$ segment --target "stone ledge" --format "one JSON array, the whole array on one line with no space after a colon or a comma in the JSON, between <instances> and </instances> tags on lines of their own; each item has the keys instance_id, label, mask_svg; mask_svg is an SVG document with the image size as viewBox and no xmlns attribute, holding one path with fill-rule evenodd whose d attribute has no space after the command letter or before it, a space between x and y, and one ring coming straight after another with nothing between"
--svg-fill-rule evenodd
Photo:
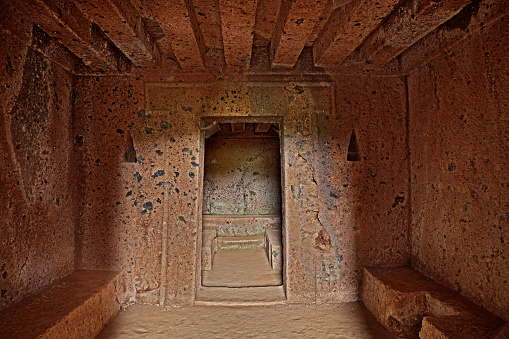
<instances>
[{"instance_id":1,"label":"stone ledge","mask_svg":"<svg viewBox=\"0 0 509 339\"><path fill-rule=\"evenodd\" d=\"M382 325L392 332L396 333L408 338L491 338L496 334L497 330L503 323L501 319L469 301L460 295L431 280L409 267L401 267L397 268L365 268L361 294L362 300L366 306Z\"/></svg>"},{"instance_id":2,"label":"stone ledge","mask_svg":"<svg viewBox=\"0 0 509 339\"><path fill-rule=\"evenodd\" d=\"M0 312L0 337L17 338L92 338L96 336L107 322L118 310L125 299L124 273L119 272L96 270L78 270L65 277L54 282L35 293L8 307Z\"/></svg>"},{"instance_id":3,"label":"stone ledge","mask_svg":"<svg viewBox=\"0 0 509 339\"><path fill-rule=\"evenodd\" d=\"M271 265L274 270L282 270L282 249L281 230L267 229L265 235L265 245L267 256Z\"/></svg>"},{"instance_id":4,"label":"stone ledge","mask_svg":"<svg viewBox=\"0 0 509 339\"><path fill-rule=\"evenodd\" d=\"M281 229L281 217L277 215L203 215L203 224L204 230L215 230L216 234L222 236L250 236L262 234L268 229Z\"/></svg>"},{"instance_id":5,"label":"stone ledge","mask_svg":"<svg viewBox=\"0 0 509 339\"><path fill-rule=\"evenodd\" d=\"M201 254L202 270L211 270L213 261L214 255L217 249L217 241L216 230L203 230L203 241L202 245Z\"/></svg>"},{"instance_id":6,"label":"stone ledge","mask_svg":"<svg viewBox=\"0 0 509 339\"><path fill-rule=\"evenodd\" d=\"M240 288L218 287L200 287L197 292L197 296L195 301L195 305L203 305L238 306L266 305L286 303L286 298L283 286L265 286L263 287L246 287Z\"/></svg>"},{"instance_id":7,"label":"stone ledge","mask_svg":"<svg viewBox=\"0 0 509 339\"><path fill-rule=\"evenodd\" d=\"M217 237L217 245L218 249L251 249L260 248L264 247L264 243L265 237L263 236L240 236L236 237Z\"/></svg>"}]
</instances>

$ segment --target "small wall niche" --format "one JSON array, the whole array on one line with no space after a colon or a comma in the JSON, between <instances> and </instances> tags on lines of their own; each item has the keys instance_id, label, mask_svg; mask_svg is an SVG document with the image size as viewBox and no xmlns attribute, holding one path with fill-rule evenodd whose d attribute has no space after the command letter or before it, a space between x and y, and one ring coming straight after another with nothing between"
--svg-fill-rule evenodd
<instances>
[{"instance_id":1,"label":"small wall niche","mask_svg":"<svg viewBox=\"0 0 509 339\"><path fill-rule=\"evenodd\" d=\"M125 149L124 158L124 162L129 163L136 163L137 161L137 156L136 151L134 147L133 139L130 132L127 132L126 137Z\"/></svg>"},{"instance_id":2,"label":"small wall niche","mask_svg":"<svg viewBox=\"0 0 509 339\"><path fill-rule=\"evenodd\" d=\"M348 146L347 161L360 161L360 155L359 148L355 132L353 129Z\"/></svg>"}]
</instances>

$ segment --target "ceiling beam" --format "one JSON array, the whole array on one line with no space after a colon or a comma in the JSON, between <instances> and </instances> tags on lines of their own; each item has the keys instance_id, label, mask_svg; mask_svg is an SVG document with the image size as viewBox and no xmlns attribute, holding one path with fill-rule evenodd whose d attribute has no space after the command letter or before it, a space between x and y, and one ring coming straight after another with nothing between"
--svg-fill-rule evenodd
<instances>
[{"instance_id":1,"label":"ceiling beam","mask_svg":"<svg viewBox=\"0 0 509 339\"><path fill-rule=\"evenodd\" d=\"M256 34L270 42L276 25L279 12L281 5L282 0L258 0L257 3L256 17L254 30Z\"/></svg>"},{"instance_id":2,"label":"ceiling beam","mask_svg":"<svg viewBox=\"0 0 509 339\"><path fill-rule=\"evenodd\" d=\"M376 69L382 67L416 42L458 13L458 12L472 0L456 0L436 2L435 0L408 0L399 8L390 15L386 22L382 25L364 41L359 50L360 61L366 63L361 66L367 69Z\"/></svg>"},{"instance_id":3,"label":"ceiling beam","mask_svg":"<svg viewBox=\"0 0 509 339\"><path fill-rule=\"evenodd\" d=\"M130 1L111 0L79 0L75 2L80 9L87 15L89 19L97 24L105 34L123 53L127 57L132 61L134 65L140 66L153 59L153 54L154 44L150 35L146 32L140 16L137 11L132 5Z\"/></svg>"},{"instance_id":4,"label":"ceiling beam","mask_svg":"<svg viewBox=\"0 0 509 339\"><path fill-rule=\"evenodd\" d=\"M271 39L271 54L273 66L293 67L297 61L311 34L321 15L323 10L327 4L327 0L283 0L280 8L278 20Z\"/></svg>"},{"instance_id":5,"label":"ceiling beam","mask_svg":"<svg viewBox=\"0 0 509 339\"><path fill-rule=\"evenodd\" d=\"M245 131L245 123L231 123L232 132L235 133L244 133Z\"/></svg>"},{"instance_id":6,"label":"ceiling beam","mask_svg":"<svg viewBox=\"0 0 509 339\"><path fill-rule=\"evenodd\" d=\"M145 27L146 32L151 36L154 41L154 48L153 55L156 62L154 66L175 71L181 71L181 68L171 47L170 38L165 33L158 22L154 13L148 2L145 0L129 0L133 5L135 9L139 12Z\"/></svg>"},{"instance_id":7,"label":"ceiling beam","mask_svg":"<svg viewBox=\"0 0 509 339\"><path fill-rule=\"evenodd\" d=\"M207 68L211 71L219 72L225 68L225 61L221 21L221 15L219 7L219 0L193 0L197 21L203 35L204 42L206 47L205 54L205 63Z\"/></svg>"},{"instance_id":8,"label":"ceiling beam","mask_svg":"<svg viewBox=\"0 0 509 339\"><path fill-rule=\"evenodd\" d=\"M121 15L126 18L129 25L134 33L139 39L150 55L150 59L153 59L157 53L156 41L164 36L162 30L157 21L150 17L145 16L136 6L136 2L129 0L110 0L118 9Z\"/></svg>"},{"instance_id":9,"label":"ceiling beam","mask_svg":"<svg viewBox=\"0 0 509 339\"><path fill-rule=\"evenodd\" d=\"M314 44L313 49L314 62L317 66L331 68L339 66L362 42L382 21L394 8L398 4L399 0L360 0L351 2L342 7L337 8L331 15L327 23Z\"/></svg>"},{"instance_id":10,"label":"ceiling beam","mask_svg":"<svg viewBox=\"0 0 509 339\"><path fill-rule=\"evenodd\" d=\"M190 0L150 0L148 2L156 19L159 23L163 32L170 42L173 51L182 69L187 72L201 70L205 70L204 57L206 48L202 34L197 21L195 10Z\"/></svg>"},{"instance_id":11,"label":"ceiling beam","mask_svg":"<svg viewBox=\"0 0 509 339\"><path fill-rule=\"evenodd\" d=\"M255 127L255 133L264 133L268 132L268 131L272 125L271 123L257 123Z\"/></svg>"},{"instance_id":12,"label":"ceiling beam","mask_svg":"<svg viewBox=\"0 0 509 339\"><path fill-rule=\"evenodd\" d=\"M221 15L223 43L224 47L224 53L227 69L236 71L248 69L250 64L253 41L253 35L256 13L256 0L219 0Z\"/></svg>"},{"instance_id":13,"label":"ceiling beam","mask_svg":"<svg viewBox=\"0 0 509 339\"><path fill-rule=\"evenodd\" d=\"M440 55L465 38L470 35L474 35L474 33L487 27L494 21L509 13L509 7L505 1L493 0L484 0L480 2L473 2L465 7L454 17L417 42L409 48L396 59L389 63L395 67L399 67L402 73L406 74L412 71L423 63Z\"/></svg>"},{"instance_id":14,"label":"ceiling beam","mask_svg":"<svg viewBox=\"0 0 509 339\"><path fill-rule=\"evenodd\" d=\"M122 53L120 53L100 34L94 29L92 24L80 10L75 5L72 1L62 0L55 1L45 0L20 0L16 2L16 7L26 15L28 19L37 25L50 36L56 38L68 49L84 62L84 64L95 71L107 71L120 72L127 71L129 67L129 62Z\"/></svg>"},{"instance_id":15,"label":"ceiling beam","mask_svg":"<svg viewBox=\"0 0 509 339\"><path fill-rule=\"evenodd\" d=\"M311 47L316 39L317 39L319 34L323 29L328 20L328 19L331 14L337 7L334 7L335 0L329 0L328 1L324 7L318 21L309 37L309 38L306 44L306 47Z\"/></svg>"}]
</instances>

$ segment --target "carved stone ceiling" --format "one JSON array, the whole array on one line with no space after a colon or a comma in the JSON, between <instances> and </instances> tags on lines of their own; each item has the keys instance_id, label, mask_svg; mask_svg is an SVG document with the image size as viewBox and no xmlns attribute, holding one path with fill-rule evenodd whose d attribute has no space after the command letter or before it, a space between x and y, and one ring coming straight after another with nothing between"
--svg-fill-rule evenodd
<instances>
[{"instance_id":1,"label":"carved stone ceiling","mask_svg":"<svg viewBox=\"0 0 509 339\"><path fill-rule=\"evenodd\" d=\"M50 36L55 38L83 62L84 67L96 72L121 71L131 67L144 67L149 65L178 72L208 72L214 74L225 72L252 73L258 63L272 70L293 68L299 62L330 72L354 66L360 69L375 69L383 67L412 45L460 12L471 0L213 0L3 0L20 11Z\"/></svg>"}]
</instances>

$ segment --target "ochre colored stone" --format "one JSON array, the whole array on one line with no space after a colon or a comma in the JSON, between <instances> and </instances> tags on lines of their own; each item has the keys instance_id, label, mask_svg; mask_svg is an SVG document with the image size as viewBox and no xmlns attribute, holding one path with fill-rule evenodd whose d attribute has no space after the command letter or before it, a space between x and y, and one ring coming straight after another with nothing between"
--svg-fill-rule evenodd
<instances>
[{"instance_id":1,"label":"ochre colored stone","mask_svg":"<svg viewBox=\"0 0 509 339\"><path fill-rule=\"evenodd\" d=\"M58 280L25 298L20 302L11 305L0 312L0 332L4 337L15 338L92 338L98 334L102 328L119 309L125 300L124 274L120 272L93 270L77 270L67 276Z\"/></svg>"},{"instance_id":2,"label":"ochre colored stone","mask_svg":"<svg viewBox=\"0 0 509 339\"><path fill-rule=\"evenodd\" d=\"M262 288L251 296L245 291L203 290L201 271L211 269L220 236L259 236L272 269L282 269L282 285L273 287L269 294L276 303L333 303L358 301L365 267L385 267L386 273L397 267L411 267L506 321L509 317L509 191L509 73L509 20L506 0L405 1L341 0L320 1L132 0L24 0L0 2L0 224L0 310L22 302L76 270L97 270L121 273L125 288L120 301L167 305L192 305L198 302L268 302ZM400 305L398 316L383 320L389 326L415 332L422 325L422 335L446 336L464 323L454 307L418 291L385 293L379 285L369 296L374 314L387 303ZM115 292L104 291L101 298L111 300ZM403 293L411 302L398 304Z\"/></svg>"},{"instance_id":3,"label":"ochre colored stone","mask_svg":"<svg viewBox=\"0 0 509 339\"><path fill-rule=\"evenodd\" d=\"M400 267L398 268L365 268L362 290L362 299L367 308L372 312L380 323L390 331L404 336L424 338L489 338L496 334L497 330L503 323L501 319L488 312L455 293L427 278L409 267Z\"/></svg>"}]
</instances>

